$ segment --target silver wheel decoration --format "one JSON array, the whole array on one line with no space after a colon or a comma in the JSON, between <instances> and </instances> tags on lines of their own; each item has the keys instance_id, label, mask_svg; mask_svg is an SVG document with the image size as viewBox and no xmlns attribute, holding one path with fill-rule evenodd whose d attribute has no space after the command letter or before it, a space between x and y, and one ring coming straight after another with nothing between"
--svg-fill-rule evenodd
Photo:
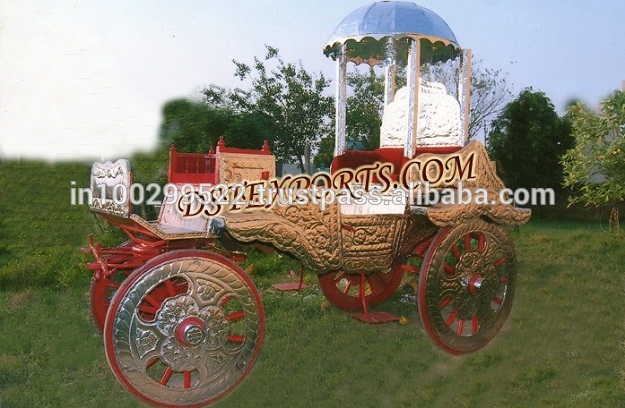
<instances>
[{"instance_id":1,"label":"silver wheel decoration","mask_svg":"<svg viewBox=\"0 0 625 408\"><path fill-rule=\"evenodd\" d=\"M112 363L108 352L109 362L115 374L130 391L153 403L181 406L194 405L210 402L224 395L246 375L254 361L260 347L263 326L262 309L256 290L243 279L238 272L214 259L202 257L185 257L164 262L146 271L121 293L117 309L108 311L107 325L112 324L113 339L111 346L115 359ZM142 304L154 304L153 295L167 280L184 279L187 283L187 291L164 299L153 316L141 314Z\"/></svg>"}]
</instances>

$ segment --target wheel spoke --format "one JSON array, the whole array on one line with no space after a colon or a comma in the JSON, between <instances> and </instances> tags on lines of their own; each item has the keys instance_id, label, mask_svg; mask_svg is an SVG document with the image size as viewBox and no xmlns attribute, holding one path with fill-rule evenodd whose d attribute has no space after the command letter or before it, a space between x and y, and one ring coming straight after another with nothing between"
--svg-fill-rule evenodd
<instances>
[{"instance_id":1,"label":"wheel spoke","mask_svg":"<svg viewBox=\"0 0 625 408\"><path fill-rule=\"evenodd\" d=\"M417 268L407 264L402 264L401 267L404 272L413 273L419 273L419 268Z\"/></svg>"},{"instance_id":2,"label":"wheel spoke","mask_svg":"<svg viewBox=\"0 0 625 408\"><path fill-rule=\"evenodd\" d=\"M473 334L477 333L479 326L479 320L477 316L474 316L471 321L472 321L472 332Z\"/></svg>"},{"instance_id":3,"label":"wheel spoke","mask_svg":"<svg viewBox=\"0 0 625 408\"><path fill-rule=\"evenodd\" d=\"M110 288L117 289L121 286L121 284L116 282L109 281L105 281L104 285Z\"/></svg>"},{"instance_id":4,"label":"wheel spoke","mask_svg":"<svg viewBox=\"0 0 625 408\"><path fill-rule=\"evenodd\" d=\"M444 308L449 304L452 302L453 298L452 296L448 296L444 298L443 301L440 302L439 307L439 308L443 309Z\"/></svg>"},{"instance_id":5,"label":"wheel spoke","mask_svg":"<svg viewBox=\"0 0 625 408\"><path fill-rule=\"evenodd\" d=\"M453 254L456 259L456 260L460 260L461 256L461 254L457 246L454 243L451 248Z\"/></svg>"},{"instance_id":6,"label":"wheel spoke","mask_svg":"<svg viewBox=\"0 0 625 408\"><path fill-rule=\"evenodd\" d=\"M175 291L176 294L179 294L184 293L188 291L188 284L186 281L182 280L180 282L176 282L173 284Z\"/></svg>"},{"instance_id":7,"label":"wheel spoke","mask_svg":"<svg viewBox=\"0 0 625 408\"><path fill-rule=\"evenodd\" d=\"M466 234L464 238L464 247L465 251L467 251L471 250L471 240L472 238L470 234Z\"/></svg>"},{"instance_id":8,"label":"wheel spoke","mask_svg":"<svg viewBox=\"0 0 625 408\"><path fill-rule=\"evenodd\" d=\"M425 253L432 241L433 241L434 237L432 237L420 244L414 249L413 254L422 259L423 258Z\"/></svg>"},{"instance_id":9,"label":"wheel spoke","mask_svg":"<svg viewBox=\"0 0 625 408\"><path fill-rule=\"evenodd\" d=\"M172 367L167 367L161 378L159 382L162 385L167 385L173 373L173 370L170 368Z\"/></svg>"},{"instance_id":10,"label":"wheel spoke","mask_svg":"<svg viewBox=\"0 0 625 408\"><path fill-rule=\"evenodd\" d=\"M448 326L446 327L450 327L455 319L456 319L457 315L457 311L455 310L454 309L448 318L445 322L445 324Z\"/></svg>"},{"instance_id":11,"label":"wheel spoke","mask_svg":"<svg viewBox=\"0 0 625 408\"><path fill-rule=\"evenodd\" d=\"M458 319L457 329L456 333L459 335L462 335L463 333L464 320L460 319L459 321Z\"/></svg>"},{"instance_id":12,"label":"wheel spoke","mask_svg":"<svg viewBox=\"0 0 625 408\"><path fill-rule=\"evenodd\" d=\"M446 263L443 263L443 267L445 271L446 274L451 276L455 275L456 271L455 267L453 267Z\"/></svg>"},{"instance_id":13,"label":"wheel spoke","mask_svg":"<svg viewBox=\"0 0 625 408\"><path fill-rule=\"evenodd\" d=\"M245 341L245 338L243 336L235 335L228 335L227 338L228 341L236 343L241 344Z\"/></svg>"},{"instance_id":14,"label":"wheel spoke","mask_svg":"<svg viewBox=\"0 0 625 408\"><path fill-rule=\"evenodd\" d=\"M504 257L502 257L496 261L493 265L497 268L503 264L506 260L506 258Z\"/></svg>"},{"instance_id":15,"label":"wheel spoke","mask_svg":"<svg viewBox=\"0 0 625 408\"><path fill-rule=\"evenodd\" d=\"M158 310L157 308L149 306L145 304L141 304L139 307L139 311L148 315L150 315L155 316Z\"/></svg>"},{"instance_id":16,"label":"wheel spoke","mask_svg":"<svg viewBox=\"0 0 625 408\"><path fill-rule=\"evenodd\" d=\"M344 273L339 273L335 276L334 283L337 284L342 280L345 279L349 281L350 280L346 277Z\"/></svg>"},{"instance_id":17,"label":"wheel spoke","mask_svg":"<svg viewBox=\"0 0 625 408\"><path fill-rule=\"evenodd\" d=\"M347 280L347 282L345 288L343 289L343 293L346 294L348 293L352 285L352 280Z\"/></svg>"},{"instance_id":18,"label":"wheel spoke","mask_svg":"<svg viewBox=\"0 0 625 408\"><path fill-rule=\"evenodd\" d=\"M377 273L372 273L367 278L372 295L377 295L383 292L387 285L387 280L383 276L387 274Z\"/></svg>"},{"instance_id":19,"label":"wheel spoke","mask_svg":"<svg viewBox=\"0 0 625 408\"><path fill-rule=\"evenodd\" d=\"M160 346L148 352L137 360L137 364L140 370L144 371L153 366L156 362L160 361L161 351Z\"/></svg>"},{"instance_id":20,"label":"wheel spoke","mask_svg":"<svg viewBox=\"0 0 625 408\"><path fill-rule=\"evenodd\" d=\"M157 310L161 305L162 304L162 300L159 301L159 300L155 298L152 294L147 294L144 299L148 303Z\"/></svg>"},{"instance_id":21,"label":"wheel spoke","mask_svg":"<svg viewBox=\"0 0 625 408\"><path fill-rule=\"evenodd\" d=\"M184 371L183 374L183 386L186 390L187 389L191 387L191 371Z\"/></svg>"},{"instance_id":22,"label":"wheel spoke","mask_svg":"<svg viewBox=\"0 0 625 408\"><path fill-rule=\"evenodd\" d=\"M237 321L244 318L245 316L245 312L243 311L238 311L227 316L227 318L230 322Z\"/></svg>"},{"instance_id":23,"label":"wheel spoke","mask_svg":"<svg viewBox=\"0 0 625 408\"><path fill-rule=\"evenodd\" d=\"M167 279L164 283L165 283L166 289L169 297L173 297L177 294L171 279Z\"/></svg>"},{"instance_id":24,"label":"wheel spoke","mask_svg":"<svg viewBox=\"0 0 625 408\"><path fill-rule=\"evenodd\" d=\"M147 361L146 365L145 363L145 368L147 369L153 366L156 362L160 361L161 360L157 357L161 355L159 353L158 356Z\"/></svg>"},{"instance_id":25,"label":"wheel spoke","mask_svg":"<svg viewBox=\"0 0 625 408\"><path fill-rule=\"evenodd\" d=\"M484 250L485 239L485 235L483 233L479 233L478 236L478 244L477 248L480 252Z\"/></svg>"}]
</instances>

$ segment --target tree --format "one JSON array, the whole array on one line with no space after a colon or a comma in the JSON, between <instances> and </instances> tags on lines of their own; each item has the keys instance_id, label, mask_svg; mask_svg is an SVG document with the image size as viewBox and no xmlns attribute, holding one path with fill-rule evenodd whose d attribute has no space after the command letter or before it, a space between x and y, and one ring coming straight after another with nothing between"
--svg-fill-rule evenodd
<instances>
[{"instance_id":1,"label":"tree","mask_svg":"<svg viewBox=\"0 0 625 408\"><path fill-rule=\"evenodd\" d=\"M506 76L501 69L496 69L484 67L481 60L472 60L471 69L471 87L469 133L469 140L475 137L481 133L487 134L492 121L501 111L511 96ZM457 97L458 81L459 81L457 61L451 60L443 63L424 65L422 69L422 75L425 80L443 83L449 93Z\"/></svg>"},{"instance_id":2,"label":"tree","mask_svg":"<svg viewBox=\"0 0 625 408\"><path fill-rule=\"evenodd\" d=\"M251 81L251 89L247 90L236 88L232 90L226 90L215 85L211 85L202 91L209 106L232 109L237 112L257 115L258 121L269 131L272 150L279 161L289 162L297 161L305 172L310 172L311 152L317 148L322 136L327 135L330 131L333 108L333 98L322 94L331 82L322 74L315 75L307 72L301 64L286 63L280 58L278 49L266 45L267 52L263 61L256 57L252 66L233 60L236 67L235 76L242 81ZM273 63L273 69L267 66Z\"/></svg>"},{"instance_id":3,"label":"tree","mask_svg":"<svg viewBox=\"0 0 625 408\"><path fill-rule=\"evenodd\" d=\"M571 190L572 194L569 198L570 203L582 203L587 206L596 207L607 205L613 208L613 217L618 222L618 214L614 205L625 200L625 91L615 91L601 104L600 113L592 112L584 108L583 104L577 103L569 107L567 115L571 123L574 146L567 151L562 159L564 177L563 186Z\"/></svg>"},{"instance_id":4,"label":"tree","mask_svg":"<svg viewBox=\"0 0 625 408\"><path fill-rule=\"evenodd\" d=\"M560 160L565 152L572 146L572 138L570 134L570 126L567 120L558 116L551 101L543 92L534 92L531 88L523 89L517 98L508 104L493 122L493 128L488 136L488 150L491 159L497 161L498 169L505 184L511 188L530 188L534 187L559 189L562 179L562 171Z\"/></svg>"},{"instance_id":5,"label":"tree","mask_svg":"<svg viewBox=\"0 0 625 408\"><path fill-rule=\"evenodd\" d=\"M380 139L380 128L382 124L382 119L384 96L384 90L383 77L376 74L373 68L370 68L367 74L361 74L358 72L348 74L347 81L348 86L351 87L351 94L347 99L346 130L349 143L359 147L363 150L372 150L379 147Z\"/></svg>"},{"instance_id":6,"label":"tree","mask_svg":"<svg viewBox=\"0 0 625 408\"><path fill-rule=\"evenodd\" d=\"M218 137L224 130L221 117L220 112L210 109L204 104L184 99L178 99L167 102L162 109L162 114L163 118L159 134L161 142L166 147L173 143L179 151L196 152L206 152L210 147L214 145Z\"/></svg>"},{"instance_id":7,"label":"tree","mask_svg":"<svg viewBox=\"0 0 625 408\"><path fill-rule=\"evenodd\" d=\"M347 99L346 126L347 139L346 144L348 149L359 150L372 150L380 146L380 129L382 121L384 90L383 76L377 75L374 69L370 68L366 74L357 71L348 73L347 78L347 84L350 88L350 95ZM333 131L321 139L318 151L313 162L319 167L328 167L333 159L335 136Z\"/></svg>"},{"instance_id":8,"label":"tree","mask_svg":"<svg viewBox=\"0 0 625 408\"><path fill-rule=\"evenodd\" d=\"M333 133L325 136L321 138L319 145L318 151L314 158L314 163L317 168L329 168L334 156L335 137Z\"/></svg>"},{"instance_id":9,"label":"tree","mask_svg":"<svg viewBox=\"0 0 625 408\"><path fill-rule=\"evenodd\" d=\"M227 146L234 147L259 149L262 145L264 140L269 137L267 126L260 115L252 112L237 113L230 109L222 107L214 107L202 102L191 101L186 99L178 99L167 102L162 109L163 120L160 131L161 144L168 148L173 143L178 151L189 152L207 152L211 147L215 146L220 136L224 136Z\"/></svg>"}]
</instances>

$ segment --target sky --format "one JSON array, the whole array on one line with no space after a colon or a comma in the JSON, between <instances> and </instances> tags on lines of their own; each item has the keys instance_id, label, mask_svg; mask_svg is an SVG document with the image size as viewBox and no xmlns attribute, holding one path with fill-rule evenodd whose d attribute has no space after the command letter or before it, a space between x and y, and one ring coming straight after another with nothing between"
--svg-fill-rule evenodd
<instances>
[{"instance_id":1,"label":"sky","mask_svg":"<svg viewBox=\"0 0 625 408\"><path fill-rule=\"evenodd\" d=\"M0 2L0 158L33 158L54 161L69 160L112 159L151 149L157 143L162 105L173 98L197 97L200 89L212 83L225 87L239 86L232 61L252 62L254 56L264 56L264 44L278 48L284 60L290 62L301 61L305 69L334 78L334 62L323 55L322 49L338 23L353 10L373 2L365 0L320 0L303 2L295 0L238 0L229 2L213 0L164 1L17 0ZM578 1L508 0L417 0L416 3L437 13L448 23L462 48L471 48L484 67L499 69L506 74L514 96L526 87L545 92L561 115L570 99L581 99L593 108L613 90L620 89L625 77L625 2L621 0Z\"/></svg>"}]
</instances>

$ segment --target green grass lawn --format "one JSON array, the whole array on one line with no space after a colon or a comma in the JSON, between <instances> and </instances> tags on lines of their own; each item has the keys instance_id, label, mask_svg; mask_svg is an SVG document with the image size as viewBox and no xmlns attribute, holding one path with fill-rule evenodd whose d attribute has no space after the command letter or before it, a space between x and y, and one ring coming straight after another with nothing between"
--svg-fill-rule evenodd
<instances>
[{"instance_id":1,"label":"green grass lawn","mask_svg":"<svg viewBox=\"0 0 625 408\"><path fill-rule=\"evenodd\" d=\"M247 264L261 293L266 313L266 336L264 346L254 369L244 382L216 407L449 407L526 407L545 406L572 407L606 407L625 406L625 312L624 290L625 238L604 233L596 224L533 221L512 234L517 248L519 276L514 308L503 330L486 349L468 356L450 356L438 350L421 328L415 305L404 303L399 294L377 308L408 317L409 324L366 325L327 305L316 285L316 278L311 272L305 276L310 288L298 293L274 291L270 284L287 279L293 262L275 255L267 257L254 252ZM101 337L92 327L88 306L89 274L82 265L88 258L78 251L92 231L105 241L121 240L117 233L99 225L85 208L69 206L70 180L85 187L89 168L84 165L43 166L37 163L0 163L0 342L0 407L142 407L118 385L107 365Z\"/></svg>"}]
</instances>

